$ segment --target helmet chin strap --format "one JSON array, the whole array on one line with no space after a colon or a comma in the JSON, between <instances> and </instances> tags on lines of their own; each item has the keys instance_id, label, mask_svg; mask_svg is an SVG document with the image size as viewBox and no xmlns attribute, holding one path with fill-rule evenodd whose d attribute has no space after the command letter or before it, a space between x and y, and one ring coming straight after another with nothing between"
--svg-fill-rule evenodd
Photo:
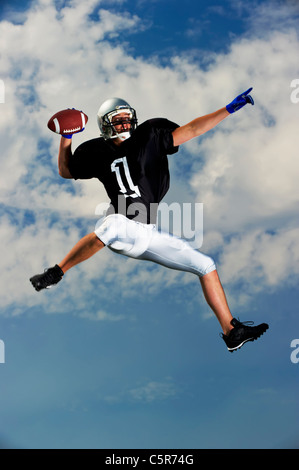
<instances>
[{"instance_id":1,"label":"helmet chin strap","mask_svg":"<svg viewBox=\"0 0 299 470\"><path fill-rule=\"evenodd\" d=\"M125 131L121 133L117 133L116 135L111 136L111 139L119 138L123 141L129 138L131 135L130 131Z\"/></svg>"}]
</instances>

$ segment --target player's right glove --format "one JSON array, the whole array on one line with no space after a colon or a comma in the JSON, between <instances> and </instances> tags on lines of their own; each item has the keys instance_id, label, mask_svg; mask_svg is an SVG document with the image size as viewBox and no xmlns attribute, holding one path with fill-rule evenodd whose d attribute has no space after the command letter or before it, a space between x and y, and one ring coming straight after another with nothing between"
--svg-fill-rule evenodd
<instances>
[{"instance_id":1,"label":"player's right glove","mask_svg":"<svg viewBox=\"0 0 299 470\"><path fill-rule=\"evenodd\" d=\"M247 104L248 103L254 105L254 101L252 97L249 94L252 89L252 87L248 89L248 90L241 94L236 97L231 103L226 106L227 111L231 114L237 111Z\"/></svg>"}]
</instances>

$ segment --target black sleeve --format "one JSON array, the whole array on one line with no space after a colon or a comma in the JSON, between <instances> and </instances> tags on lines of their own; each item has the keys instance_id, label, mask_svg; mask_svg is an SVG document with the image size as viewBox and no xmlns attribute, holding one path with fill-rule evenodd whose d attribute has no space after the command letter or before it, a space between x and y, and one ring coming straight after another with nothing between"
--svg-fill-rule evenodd
<instances>
[{"instance_id":1,"label":"black sleeve","mask_svg":"<svg viewBox=\"0 0 299 470\"><path fill-rule=\"evenodd\" d=\"M177 145L176 148L173 144L173 138L172 133L175 129L179 127L179 125L173 122L163 118L158 118L150 120L150 122L155 138L157 147L162 154L170 155L178 152L179 148Z\"/></svg>"},{"instance_id":2,"label":"black sleeve","mask_svg":"<svg viewBox=\"0 0 299 470\"><path fill-rule=\"evenodd\" d=\"M72 155L69 162L69 170L74 179L89 179L97 176L97 160L94 156L94 144L93 140L84 143L77 147L75 151Z\"/></svg>"}]
</instances>

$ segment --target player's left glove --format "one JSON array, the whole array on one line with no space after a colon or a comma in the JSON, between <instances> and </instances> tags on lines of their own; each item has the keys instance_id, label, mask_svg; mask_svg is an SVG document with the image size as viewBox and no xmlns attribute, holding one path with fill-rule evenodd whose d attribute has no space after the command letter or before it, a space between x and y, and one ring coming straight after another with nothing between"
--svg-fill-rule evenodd
<instances>
[{"instance_id":1,"label":"player's left glove","mask_svg":"<svg viewBox=\"0 0 299 470\"><path fill-rule=\"evenodd\" d=\"M72 138L74 134L62 134L61 133L62 137L69 139L73 139ZM85 128L83 128L79 131L75 133L77 134L84 131Z\"/></svg>"},{"instance_id":2,"label":"player's left glove","mask_svg":"<svg viewBox=\"0 0 299 470\"><path fill-rule=\"evenodd\" d=\"M62 134L63 137L68 139L72 139L72 138L74 134ZM80 131L76 132L78 133L83 132L85 128L84 126ZM76 110L76 108L66 108L69 109ZM81 110L80 112L82 112Z\"/></svg>"},{"instance_id":3,"label":"player's left glove","mask_svg":"<svg viewBox=\"0 0 299 470\"><path fill-rule=\"evenodd\" d=\"M231 103L226 106L227 111L231 114L237 111L247 104L248 103L249 103L254 106L254 101L252 97L249 94L252 89L253 88L249 88L248 90L241 94L236 97Z\"/></svg>"}]
</instances>

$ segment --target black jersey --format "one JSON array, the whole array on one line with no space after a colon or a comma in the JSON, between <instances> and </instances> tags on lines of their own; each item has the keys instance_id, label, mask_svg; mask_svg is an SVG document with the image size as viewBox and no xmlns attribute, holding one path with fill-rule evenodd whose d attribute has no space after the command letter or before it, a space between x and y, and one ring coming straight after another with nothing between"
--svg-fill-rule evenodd
<instances>
[{"instance_id":1,"label":"black jersey","mask_svg":"<svg viewBox=\"0 0 299 470\"><path fill-rule=\"evenodd\" d=\"M88 141L80 145L75 151L70 160L69 169L74 179L84 179L97 178L102 182L111 201L110 207L107 213L121 213L132 219L145 223L155 223L158 205L169 189L170 180L167 155L172 154L178 151L178 147L174 147L172 133L179 126L167 119L158 118L149 120L138 126L130 138L124 141L118 146L114 144L112 140L106 140L100 137Z\"/></svg>"}]
</instances>

